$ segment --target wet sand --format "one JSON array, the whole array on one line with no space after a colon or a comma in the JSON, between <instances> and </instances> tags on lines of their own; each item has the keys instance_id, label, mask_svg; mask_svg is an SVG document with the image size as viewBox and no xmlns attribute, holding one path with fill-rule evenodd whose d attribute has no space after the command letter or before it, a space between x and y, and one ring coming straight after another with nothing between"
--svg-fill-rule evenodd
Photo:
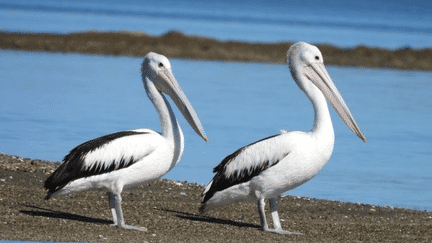
<instances>
[{"instance_id":1,"label":"wet sand","mask_svg":"<svg viewBox=\"0 0 432 243\"><path fill-rule=\"evenodd\" d=\"M17 33L0 31L0 49L38 50L56 52L67 52L88 53L106 55L142 56L151 51L159 53L169 57L206 60L248 61L270 63L285 63L285 54L292 42L270 43L264 43L225 41L197 36L187 36L180 32L172 31L160 36L151 36L141 32L88 32L64 34L44 33ZM348 48L341 48L330 45L316 44L323 54L326 65L350 66L380 68L423 70L432 70L432 49L417 50L408 47L392 50L359 46ZM287 40L291 39L288 35Z\"/></svg>"},{"instance_id":2,"label":"wet sand","mask_svg":"<svg viewBox=\"0 0 432 243\"><path fill-rule=\"evenodd\" d=\"M60 164L55 163L0 154L0 239L40 240L47 241L114 242L271 242L430 242L432 238L432 212L315 199L286 196L279 199L281 223L284 229L303 233L303 235L281 235L259 231L259 218L255 203L241 203L210 212L207 217L198 217L198 211L204 186L190 183L167 180L158 180L147 185L123 192L123 208L127 224L147 227L147 232L132 231L111 227L112 217L109 209L106 195L101 192L84 192L56 199L44 200L45 192L42 187L43 182Z\"/></svg>"}]
</instances>

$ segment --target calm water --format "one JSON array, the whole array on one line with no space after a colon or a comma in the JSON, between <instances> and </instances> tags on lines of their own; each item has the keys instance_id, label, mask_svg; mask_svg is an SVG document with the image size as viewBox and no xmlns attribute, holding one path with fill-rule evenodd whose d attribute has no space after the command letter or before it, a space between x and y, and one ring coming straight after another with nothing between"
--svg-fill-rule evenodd
<instances>
[{"instance_id":1,"label":"calm water","mask_svg":"<svg viewBox=\"0 0 432 243\"><path fill-rule=\"evenodd\" d=\"M21 156L60 161L75 146L90 139L114 132L145 127L160 131L158 116L145 94L140 75L141 58L110 57L90 55L8 51L2 50L0 54L0 151ZM288 193L293 195L421 209L432 210L432 160L432 130L429 125L432 115L432 72L381 70L358 68L344 68L328 67L329 72L349 106L360 127L368 138L368 142L364 143L345 127L340 118L332 111L336 137L336 146L332 157L321 173L309 182ZM312 125L312 108L304 95L293 82L285 65L267 65L255 63L212 62L172 59L173 72L197 112L210 139L208 144L195 134L178 112L177 116L185 135L185 152L179 164L165 178L206 184L213 176L212 169L224 157L240 147L262 138L278 133L280 129L309 131Z\"/></svg>"},{"instance_id":2,"label":"calm water","mask_svg":"<svg viewBox=\"0 0 432 243\"><path fill-rule=\"evenodd\" d=\"M111 31L127 30L132 31L143 31L150 34L158 35L173 29L181 30L188 34L208 36L224 40L232 39L237 40L273 42L278 41L297 41L301 40L314 43L329 43L347 47L361 44L391 48L397 48L409 45L416 48L432 47L432 3L428 1L419 1L397 0L390 2L383 0L349 1L341 0L330 1L284 0L262 1L222 0L148 1L126 0L121 1L105 0L88 1L84 0L47 0L43 1L23 0L0 0L0 29L10 31L39 32L52 32L63 33L92 30Z\"/></svg>"}]
</instances>

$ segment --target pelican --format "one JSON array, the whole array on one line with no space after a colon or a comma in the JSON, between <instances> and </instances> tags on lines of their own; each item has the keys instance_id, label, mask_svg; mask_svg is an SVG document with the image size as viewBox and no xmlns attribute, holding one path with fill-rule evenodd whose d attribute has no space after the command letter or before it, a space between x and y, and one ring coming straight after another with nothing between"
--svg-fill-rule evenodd
<instances>
[{"instance_id":1,"label":"pelican","mask_svg":"<svg viewBox=\"0 0 432 243\"><path fill-rule=\"evenodd\" d=\"M278 213L277 198L279 194L299 186L311 179L320 171L330 158L333 150L335 138L333 127L327 101L331 104L347 126L366 143L366 138L360 130L347 106L325 68L322 55L318 48L304 42L298 42L290 47L287 53L287 61L293 78L299 87L306 95L312 104L314 111L314 122L312 130L308 132L297 131L287 132L265 138L241 148L224 158L220 164L214 168L215 176L203 192L203 201L200 210L201 215L215 208L242 201L257 201L262 231L286 234L301 234L297 232L290 232L282 229ZM265 215L265 199L269 199L274 228L270 229L267 223Z\"/></svg>"},{"instance_id":2,"label":"pelican","mask_svg":"<svg viewBox=\"0 0 432 243\"><path fill-rule=\"evenodd\" d=\"M132 226L125 223L121 205L121 192L125 189L147 183L162 176L172 169L179 162L184 146L183 134L167 99L164 94L168 95L176 105L195 132L206 141L209 141L194 110L173 75L170 62L165 56L150 52L146 55L142 65L142 73L143 83L148 96L159 115L162 129L161 133L156 132L149 129L141 129L119 132L91 140L77 146L64 158L64 163L44 182L44 187L48 190L46 200L52 197L64 195L80 191L91 190L102 190L107 192L110 207L113 217L114 226L143 231L147 231L145 227Z\"/></svg>"}]
</instances>

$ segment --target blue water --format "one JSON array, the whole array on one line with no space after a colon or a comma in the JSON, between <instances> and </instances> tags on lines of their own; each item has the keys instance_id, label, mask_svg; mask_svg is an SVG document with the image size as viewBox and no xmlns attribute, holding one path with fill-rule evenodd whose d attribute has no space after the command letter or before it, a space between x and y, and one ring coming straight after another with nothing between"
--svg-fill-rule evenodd
<instances>
[{"instance_id":1,"label":"blue water","mask_svg":"<svg viewBox=\"0 0 432 243\"><path fill-rule=\"evenodd\" d=\"M432 160L432 130L429 125L432 115L432 72L384 70L357 68L327 67L329 72L349 106L360 127L368 138L368 142L364 143L353 134L332 109L332 114L336 136L336 144L332 158L320 173L308 183L287 193L293 195L428 210L432 210ZM59 161L75 146L90 139L114 132L145 127L160 131L158 116L146 95L141 81L140 70L142 58L133 58L90 55L10 51L2 50L0 54L0 64L0 151L21 156ZM174 74L194 107L210 139L206 144L189 126L176 110L177 117L185 135L185 152L180 163L164 177L206 184L213 176L212 169L226 156L238 148L257 140L278 133L280 129L309 131L312 126L313 114L311 105L292 80L286 66L254 63L196 61L171 59Z\"/></svg>"},{"instance_id":2,"label":"blue water","mask_svg":"<svg viewBox=\"0 0 432 243\"><path fill-rule=\"evenodd\" d=\"M92 30L111 31L142 31L154 35L159 35L173 29L179 30L191 35L201 35L226 40L239 40L269 42L301 40L314 43L329 43L344 47L351 47L359 44L389 48L398 48L406 46L417 48L432 47L432 3L428 1L418 1L398 0L390 2L383 0L351 1L340 0L332 1L287 1L283 0L265 1L242 1L224 0L220 1L200 0L137 1L133 0L116 1L98 0L94 1L80 0L75 1L57 0L34 1L30 0L0 0L0 29L9 31L66 33Z\"/></svg>"}]
</instances>

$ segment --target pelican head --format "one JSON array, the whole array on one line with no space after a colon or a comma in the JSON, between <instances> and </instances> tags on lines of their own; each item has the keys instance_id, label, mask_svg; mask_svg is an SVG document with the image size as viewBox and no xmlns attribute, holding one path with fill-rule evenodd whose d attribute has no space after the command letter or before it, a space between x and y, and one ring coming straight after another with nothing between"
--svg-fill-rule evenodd
<instances>
[{"instance_id":1,"label":"pelican head","mask_svg":"<svg viewBox=\"0 0 432 243\"><path fill-rule=\"evenodd\" d=\"M320 51L317 47L304 42L297 42L290 47L287 53L287 62L289 66L291 74L301 90L303 90L310 99L314 99L318 94L316 93L322 93L327 101L332 105L335 110L347 126L352 131L365 142L367 140L356 123L348 107L330 77L324 65L322 55Z\"/></svg>"},{"instance_id":2,"label":"pelican head","mask_svg":"<svg viewBox=\"0 0 432 243\"><path fill-rule=\"evenodd\" d=\"M195 111L180 87L172 72L171 65L168 59L164 56L156 53L150 52L145 57L142 68L142 74L144 79L148 79L152 81L156 88L159 92L167 94L174 102L182 114L190 125L198 135L202 137L205 141L209 141L207 137ZM145 84L146 89L148 88Z\"/></svg>"}]
</instances>

